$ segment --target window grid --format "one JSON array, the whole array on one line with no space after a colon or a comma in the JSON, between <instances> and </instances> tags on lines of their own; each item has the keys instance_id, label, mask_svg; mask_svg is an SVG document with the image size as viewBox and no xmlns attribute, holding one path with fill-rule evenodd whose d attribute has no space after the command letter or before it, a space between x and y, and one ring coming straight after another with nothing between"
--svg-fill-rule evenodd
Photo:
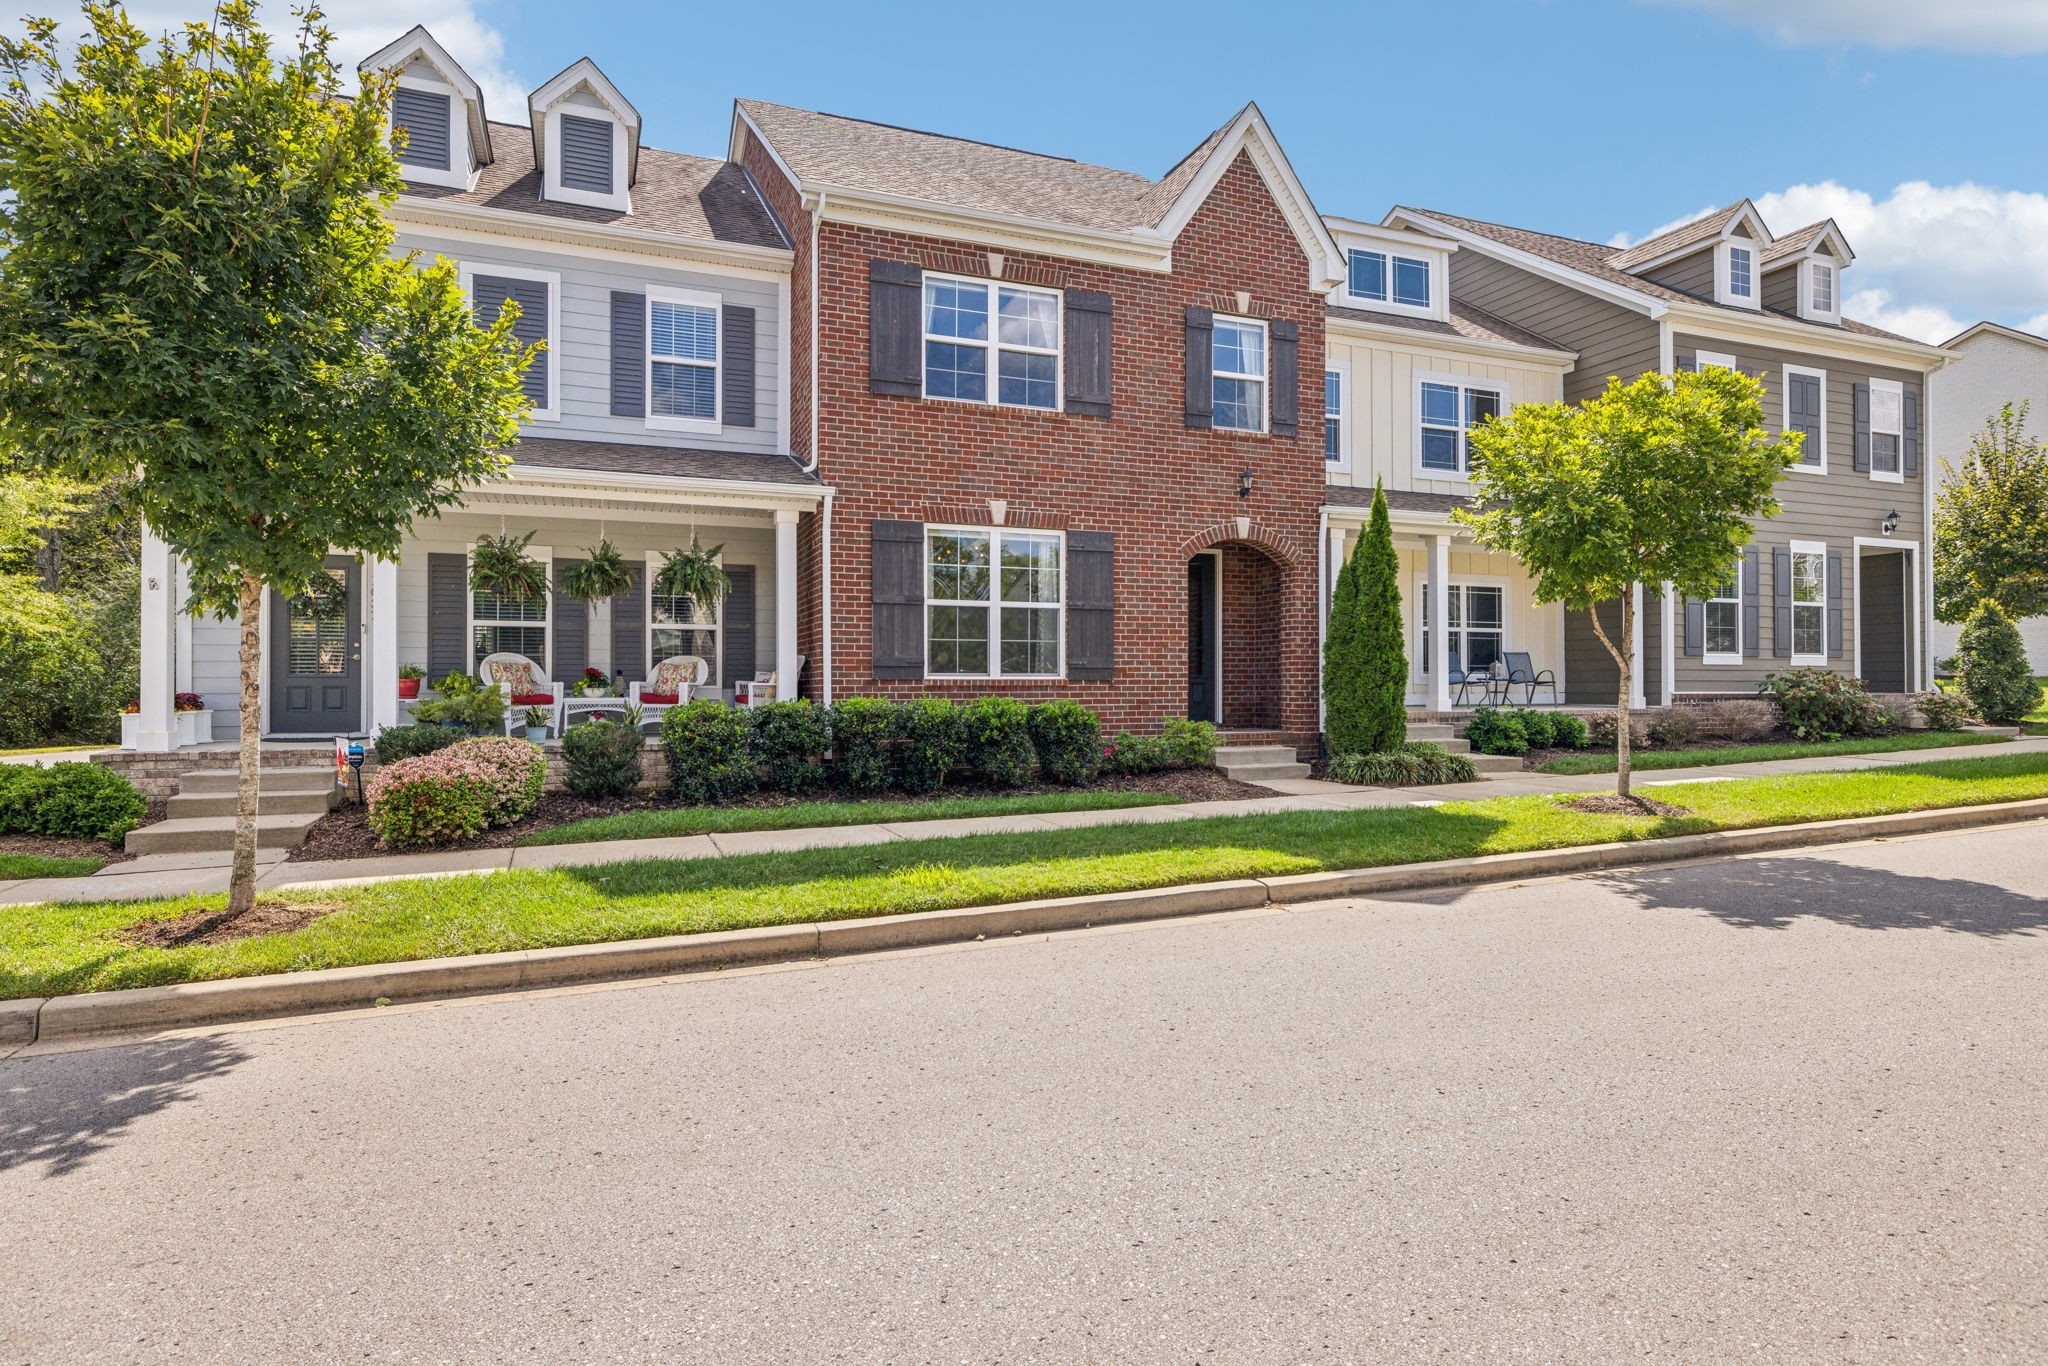
<instances>
[{"instance_id":1,"label":"window grid","mask_svg":"<svg viewBox=\"0 0 2048 1366\"><path fill-rule=\"evenodd\" d=\"M1738 663L1742 656L1741 623L1741 599L1738 579L1733 576L1718 587L1704 603L1704 654L1709 663Z\"/></svg>"},{"instance_id":2,"label":"window grid","mask_svg":"<svg viewBox=\"0 0 2048 1366\"><path fill-rule=\"evenodd\" d=\"M1424 473L1461 477L1470 467L1469 432L1490 417L1500 415L1504 409L1504 395L1499 389L1439 380L1424 380L1419 383L1418 403L1419 435L1419 463Z\"/></svg>"},{"instance_id":3,"label":"window grid","mask_svg":"<svg viewBox=\"0 0 2048 1366\"><path fill-rule=\"evenodd\" d=\"M1498 586L1451 582L1447 587L1449 627L1447 646L1460 672L1471 672L1488 668L1506 652L1505 590ZM1421 671L1427 677L1432 656L1429 613L1432 594L1425 580L1419 596L1420 649Z\"/></svg>"},{"instance_id":4,"label":"window grid","mask_svg":"<svg viewBox=\"0 0 2048 1366\"><path fill-rule=\"evenodd\" d=\"M691 597L673 597L656 593L652 589L653 567L648 575L649 593L649 669L674 656L687 655L704 659L708 667L707 682L714 689L722 685L721 668L722 603L705 612Z\"/></svg>"},{"instance_id":5,"label":"window grid","mask_svg":"<svg viewBox=\"0 0 2048 1366\"><path fill-rule=\"evenodd\" d=\"M1348 271L1347 292L1356 299L1390 303L1424 310L1430 307L1429 263L1426 259L1405 257L1386 253L1354 249L1347 252Z\"/></svg>"},{"instance_id":6,"label":"window grid","mask_svg":"<svg viewBox=\"0 0 2048 1366\"><path fill-rule=\"evenodd\" d=\"M1062 296L1058 292L981 280L926 274L924 304L925 396L957 401L1054 410L1060 405Z\"/></svg>"},{"instance_id":7,"label":"window grid","mask_svg":"<svg viewBox=\"0 0 2048 1366\"><path fill-rule=\"evenodd\" d=\"M652 417L716 422L718 414L718 309L712 306L657 299L649 302L649 353L650 363L649 412Z\"/></svg>"},{"instance_id":8,"label":"window grid","mask_svg":"<svg viewBox=\"0 0 2048 1366\"><path fill-rule=\"evenodd\" d=\"M473 655L470 672L477 672L485 658L498 653L518 653L545 669L547 665L549 599L546 594L522 602L486 592L472 592Z\"/></svg>"},{"instance_id":9,"label":"window grid","mask_svg":"<svg viewBox=\"0 0 2048 1366\"><path fill-rule=\"evenodd\" d=\"M1057 677L1061 672L1061 641L1063 637L1063 542L1057 534L934 527L927 530L926 639L927 673L934 676Z\"/></svg>"},{"instance_id":10,"label":"window grid","mask_svg":"<svg viewBox=\"0 0 2048 1366\"><path fill-rule=\"evenodd\" d=\"M1835 311L1834 294L1834 274L1831 265L1815 262L1812 267L1812 293L1811 306L1814 311L1821 313L1831 313Z\"/></svg>"},{"instance_id":11,"label":"window grid","mask_svg":"<svg viewBox=\"0 0 2048 1366\"><path fill-rule=\"evenodd\" d=\"M1732 296L1745 299L1750 298L1753 284L1752 275L1752 254L1748 247L1733 246L1728 249L1729 292Z\"/></svg>"},{"instance_id":12,"label":"window grid","mask_svg":"<svg viewBox=\"0 0 2048 1366\"><path fill-rule=\"evenodd\" d=\"M1826 552L1794 549L1791 554L1793 634L1792 653L1795 658L1826 658Z\"/></svg>"},{"instance_id":13,"label":"window grid","mask_svg":"<svg viewBox=\"0 0 2048 1366\"><path fill-rule=\"evenodd\" d=\"M1340 371L1325 371L1325 457L1328 464L1340 464L1343 460L1342 428L1343 420L1343 376Z\"/></svg>"},{"instance_id":14,"label":"window grid","mask_svg":"<svg viewBox=\"0 0 2048 1366\"><path fill-rule=\"evenodd\" d=\"M1894 382L1874 381L1869 385L1870 421L1870 467L1873 475L1902 476L1901 454L1903 421L1903 388Z\"/></svg>"},{"instance_id":15,"label":"window grid","mask_svg":"<svg viewBox=\"0 0 2048 1366\"><path fill-rule=\"evenodd\" d=\"M1215 317L1212 327L1212 425L1219 429L1255 432L1266 430L1266 325L1250 320Z\"/></svg>"}]
</instances>

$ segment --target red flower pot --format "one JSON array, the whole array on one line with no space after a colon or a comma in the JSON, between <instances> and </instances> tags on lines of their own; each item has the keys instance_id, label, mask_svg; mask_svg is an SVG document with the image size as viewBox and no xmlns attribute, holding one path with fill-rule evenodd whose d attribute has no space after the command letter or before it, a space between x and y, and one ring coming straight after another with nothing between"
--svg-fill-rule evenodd
<instances>
[{"instance_id":1,"label":"red flower pot","mask_svg":"<svg viewBox=\"0 0 2048 1366\"><path fill-rule=\"evenodd\" d=\"M421 688L422 679L417 678L399 678L398 683L398 696L403 700L413 700L418 698Z\"/></svg>"}]
</instances>

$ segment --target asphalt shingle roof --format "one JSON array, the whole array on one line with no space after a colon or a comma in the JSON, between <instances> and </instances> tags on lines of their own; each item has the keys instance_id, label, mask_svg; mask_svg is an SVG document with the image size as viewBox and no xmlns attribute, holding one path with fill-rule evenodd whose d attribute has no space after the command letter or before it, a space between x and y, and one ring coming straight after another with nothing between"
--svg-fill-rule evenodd
<instances>
[{"instance_id":1,"label":"asphalt shingle roof","mask_svg":"<svg viewBox=\"0 0 2048 1366\"><path fill-rule=\"evenodd\" d=\"M1397 327L1423 333L1510 344L1570 353L1572 349L1454 298L1449 307L1449 322L1336 305L1325 306L1326 317Z\"/></svg>"},{"instance_id":2,"label":"asphalt shingle roof","mask_svg":"<svg viewBox=\"0 0 2048 1366\"><path fill-rule=\"evenodd\" d=\"M817 485L816 475L804 473L790 457L781 454L720 451L564 438L521 437L510 450L516 465L601 472L664 475L681 478L702 478L768 484Z\"/></svg>"},{"instance_id":3,"label":"asphalt shingle roof","mask_svg":"<svg viewBox=\"0 0 2048 1366\"><path fill-rule=\"evenodd\" d=\"M1390 511L1446 513L1473 504L1468 496L1388 489L1386 495ZM1373 487L1366 486L1328 485L1325 491L1325 506L1369 509L1373 499Z\"/></svg>"},{"instance_id":4,"label":"asphalt shingle roof","mask_svg":"<svg viewBox=\"0 0 2048 1366\"><path fill-rule=\"evenodd\" d=\"M1740 201L1617 252L1610 260L1610 264L1625 271L1632 271L1651 261L1718 236L1747 201Z\"/></svg>"},{"instance_id":5,"label":"asphalt shingle roof","mask_svg":"<svg viewBox=\"0 0 2048 1366\"><path fill-rule=\"evenodd\" d=\"M1829 226L1829 220L1823 220L1777 237L1771 246L1762 253L1762 262L1767 266L1775 261L1806 251Z\"/></svg>"}]
</instances>

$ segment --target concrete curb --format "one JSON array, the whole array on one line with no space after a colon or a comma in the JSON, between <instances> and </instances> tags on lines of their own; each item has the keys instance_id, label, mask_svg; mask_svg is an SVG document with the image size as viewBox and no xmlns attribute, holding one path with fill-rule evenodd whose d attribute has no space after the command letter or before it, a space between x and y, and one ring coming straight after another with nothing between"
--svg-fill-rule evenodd
<instances>
[{"instance_id":1,"label":"concrete curb","mask_svg":"<svg viewBox=\"0 0 2048 1366\"><path fill-rule=\"evenodd\" d=\"M406 1002L816 958L1254 908L1261 905L1465 886L1634 866L2048 819L2048 798L2035 800L1374 868L1242 880L880 917L351 967L55 997L0 1001L0 1046L360 1008L382 999Z\"/></svg>"}]
</instances>

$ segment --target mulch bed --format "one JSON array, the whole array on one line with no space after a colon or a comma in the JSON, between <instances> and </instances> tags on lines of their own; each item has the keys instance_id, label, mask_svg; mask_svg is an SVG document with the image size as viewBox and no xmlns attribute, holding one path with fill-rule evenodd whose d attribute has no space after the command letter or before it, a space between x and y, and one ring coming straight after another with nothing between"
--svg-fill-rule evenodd
<instances>
[{"instance_id":1,"label":"mulch bed","mask_svg":"<svg viewBox=\"0 0 2048 1366\"><path fill-rule=\"evenodd\" d=\"M207 945L298 930L343 907L341 902L267 900L258 902L250 911L232 917L224 910L197 911L171 919L138 922L121 930L122 937L140 946L170 949L191 945Z\"/></svg>"},{"instance_id":2,"label":"mulch bed","mask_svg":"<svg viewBox=\"0 0 2048 1366\"><path fill-rule=\"evenodd\" d=\"M66 858L95 857L111 864L126 861L134 857L121 847L93 839L69 839L13 834L0 837L0 853Z\"/></svg>"},{"instance_id":3,"label":"mulch bed","mask_svg":"<svg viewBox=\"0 0 2048 1366\"><path fill-rule=\"evenodd\" d=\"M1590 814L1605 814L1631 816L1652 815L1662 817L1676 817L1691 814L1690 809L1638 796L1624 796L1612 793L1585 796L1559 804L1564 808Z\"/></svg>"},{"instance_id":4,"label":"mulch bed","mask_svg":"<svg viewBox=\"0 0 2048 1366\"><path fill-rule=\"evenodd\" d=\"M552 791L544 795L533 813L514 825L493 829L453 847L467 849L510 847L528 834L572 822L632 811L674 809L680 804L663 794L646 793L600 801ZM1086 791L1165 794L1190 802L1272 797L1272 790L1229 779L1214 769L1190 769L1129 776L1105 774ZM320 861L387 855L368 825L364 807L351 804L330 812L311 828L305 841L288 853L288 861ZM737 808L773 808L820 800L861 801L875 805L877 822L889 820L886 808L944 798L1037 795L1075 790L1044 783L997 789L962 783L935 794L887 793L861 798L830 790L804 799L777 792L758 792L726 804Z\"/></svg>"}]
</instances>

